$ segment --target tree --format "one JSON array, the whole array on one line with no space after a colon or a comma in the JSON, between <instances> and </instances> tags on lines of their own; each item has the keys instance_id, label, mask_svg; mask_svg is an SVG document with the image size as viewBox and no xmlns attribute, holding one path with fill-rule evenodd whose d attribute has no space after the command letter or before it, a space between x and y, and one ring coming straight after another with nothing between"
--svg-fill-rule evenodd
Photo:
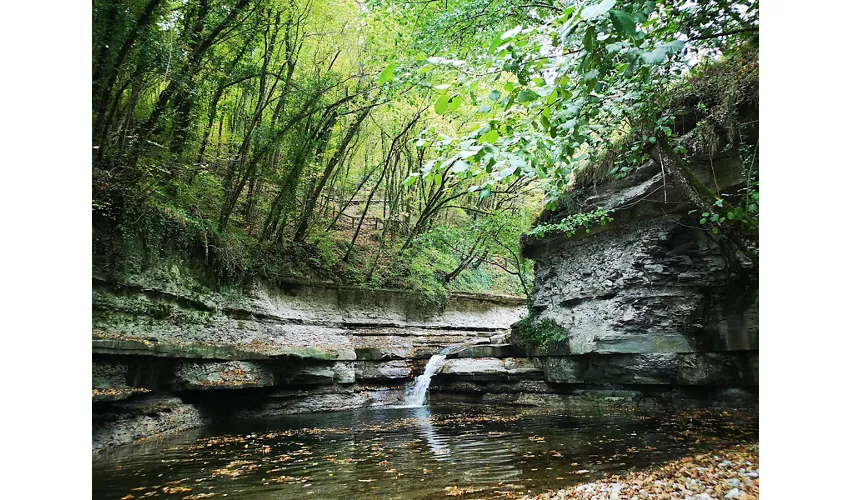
<instances>
[{"instance_id":1,"label":"tree","mask_svg":"<svg viewBox=\"0 0 850 500\"><path fill-rule=\"evenodd\" d=\"M676 143L671 126L676 114L663 104L670 87L696 60L729 57L758 43L758 1L657 2L604 0L557 7L546 5L535 6L525 22L494 36L489 44L479 46L465 61L430 59L419 71L438 64L451 77L445 76L433 105L437 114L459 117L469 113L467 105L477 106L477 126L463 136L439 138L442 156L424 167L417 175L450 183L462 180L472 183L471 189L486 198L496 185L508 183L517 178L539 178L547 183L547 208L553 208L575 173L588 165L601 163L624 139L638 144L629 160L635 162L651 158L671 171L673 180L722 235L752 260L757 260L757 220L749 210L739 211L733 223L715 205L719 195L699 183L682 155L688 151ZM458 4L460 17L478 12L476 2ZM746 208L754 204L750 190L740 205Z\"/></svg>"}]
</instances>

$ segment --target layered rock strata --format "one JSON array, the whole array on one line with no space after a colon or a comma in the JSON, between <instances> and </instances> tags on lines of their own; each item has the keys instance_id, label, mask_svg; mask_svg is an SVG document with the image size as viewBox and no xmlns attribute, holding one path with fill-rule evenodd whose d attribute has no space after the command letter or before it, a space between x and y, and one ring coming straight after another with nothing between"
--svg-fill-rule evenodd
<instances>
[{"instance_id":1,"label":"layered rock strata","mask_svg":"<svg viewBox=\"0 0 850 500\"><path fill-rule=\"evenodd\" d=\"M648 162L624 180L611 180L572 191L572 211L610 210L614 221L570 237L556 235L524 240L524 254L535 261L535 282L532 312L535 324L556 324L564 338L543 348L532 346L514 329L512 352L494 350L489 355L501 359L505 369L499 369L492 361L482 362L490 376L499 377L504 388L490 387L482 391L492 395L482 398L510 400L511 388L515 383L530 395L539 386L541 391L562 394L651 394L673 400L691 393L757 402L758 370L758 267L733 252L707 227L657 165ZM706 184L716 188L724 199L733 199L746 187L740 162L731 157L717 157L694 165L694 173ZM470 370L466 360L459 365L447 365L436 383L442 392L470 393L469 379L458 376ZM538 371L531 377L511 373L508 367L511 356L530 357ZM547 214L550 221L567 214Z\"/></svg>"},{"instance_id":2,"label":"layered rock strata","mask_svg":"<svg viewBox=\"0 0 850 500\"><path fill-rule=\"evenodd\" d=\"M450 345L487 343L492 335L503 333L526 311L522 300L513 297L454 295L441 310L423 307L411 294L384 290L370 291L294 282L284 286L256 283L242 290L218 293L198 288L161 286L153 281L117 284L95 279L93 290L92 381L94 451L166 432L198 426L224 418L261 416L401 404L405 387L433 354Z\"/></svg>"}]
</instances>

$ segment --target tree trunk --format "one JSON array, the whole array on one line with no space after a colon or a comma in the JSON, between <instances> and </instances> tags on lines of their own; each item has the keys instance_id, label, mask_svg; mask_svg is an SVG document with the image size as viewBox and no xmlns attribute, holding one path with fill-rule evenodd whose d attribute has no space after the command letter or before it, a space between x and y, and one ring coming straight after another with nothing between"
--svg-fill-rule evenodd
<instances>
[{"instance_id":1,"label":"tree trunk","mask_svg":"<svg viewBox=\"0 0 850 500\"><path fill-rule=\"evenodd\" d=\"M327 181L339 163L346 151L349 144L354 137L362 123L366 118L371 110L370 105L363 109L350 126L333 157L329 160L321 178L308 197L305 207L293 238L296 241L303 241L307 231L310 217L311 217L317 201Z\"/></svg>"}]
</instances>

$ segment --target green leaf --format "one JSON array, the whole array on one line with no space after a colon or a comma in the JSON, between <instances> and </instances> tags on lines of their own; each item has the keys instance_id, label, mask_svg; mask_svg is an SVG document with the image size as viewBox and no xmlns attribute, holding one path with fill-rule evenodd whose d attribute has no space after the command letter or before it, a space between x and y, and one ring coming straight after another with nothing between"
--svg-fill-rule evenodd
<instances>
[{"instance_id":1,"label":"green leaf","mask_svg":"<svg viewBox=\"0 0 850 500\"><path fill-rule=\"evenodd\" d=\"M659 64L663 63L667 56L667 55L676 53L684 47L684 42L677 40L675 41L666 43L649 52L645 52L641 54L641 57L646 64Z\"/></svg>"},{"instance_id":2,"label":"green leaf","mask_svg":"<svg viewBox=\"0 0 850 500\"><path fill-rule=\"evenodd\" d=\"M461 106L462 102L463 102L461 97L459 96L454 96L450 101L449 106L449 110L454 111L456 111Z\"/></svg>"},{"instance_id":3,"label":"green leaf","mask_svg":"<svg viewBox=\"0 0 850 500\"><path fill-rule=\"evenodd\" d=\"M636 28L635 22L629 13L618 10L611 10L611 19L614 26L617 31L621 36L626 37L634 36Z\"/></svg>"},{"instance_id":4,"label":"green leaf","mask_svg":"<svg viewBox=\"0 0 850 500\"><path fill-rule=\"evenodd\" d=\"M434 110L438 115L442 115L446 113L448 109L449 105L450 97L446 94L439 96L434 106Z\"/></svg>"},{"instance_id":5,"label":"green leaf","mask_svg":"<svg viewBox=\"0 0 850 500\"><path fill-rule=\"evenodd\" d=\"M409 187L414 183L415 183L417 179L419 174L417 173L411 173L408 177L403 183L405 187Z\"/></svg>"},{"instance_id":6,"label":"green leaf","mask_svg":"<svg viewBox=\"0 0 850 500\"><path fill-rule=\"evenodd\" d=\"M380 73L377 84L381 85L393 79L394 71L397 66L398 65L394 62L390 64Z\"/></svg>"},{"instance_id":7,"label":"green leaf","mask_svg":"<svg viewBox=\"0 0 850 500\"><path fill-rule=\"evenodd\" d=\"M518 93L517 97L517 101L521 103L529 102L537 98L539 96L535 92L527 90L523 90Z\"/></svg>"},{"instance_id":8,"label":"green leaf","mask_svg":"<svg viewBox=\"0 0 850 500\"><path fill-rule=\"evenodd\" d=\"M506 82L504 86L505 90L509 92L513 91L515 87L515 84L512 82Z\"/></svg>"},{"instance_id":9,"label":"green leaf","mask_svg":"<svg viewBox=\"0 0 850 500\"><path fill-rule=\"evenodd\" d=\"M708 219L704 217L700 219L700 224L706 224L708 220Z\"/></svg>"},{"instance_id":10,"label":"green leaf","mask_svg":"<svg viewBox=\"0 0 850 500\"><path fill-rule=\"evenodd\" d=\"M501 38L500 36L497 36L491 43L489 47L488 48L488 53L492 55L493 54L497 51L500 46L504 43Z\"/></svg>"},{"instance_id":11,"label":"green leaf","mask_svg":"<svg viewBox=\"0 0 850 500\"><path fill-rule=\"evenodd\" d=\"M605 14L612 9L615 4L615 0L602 0L600 3L583 8L581 12L581 18L585 20L593 19L601 16Z\"/></svg>"},{"instance_id":12,"label":"green leaf","mask_svg":"<svg viewBox=\"0 0 850 500\"><path fill-rule=\"evenodd\" d=\"M488 94L488 98L494 101L496 101L501 97L501 93L497 90L493 90Z\"/></svg>"},{"instance_id":13,"label":"green leaf","mask_svg":"<svg viewBox=\"0 0 850 500\"><path fill-rule=\"evenodd\" d=\"M597 79L599 76L599 71L595 69L589 71L583 76L583 80L586 82Z\"/></svg>"},{"instance_id":14,"label":"green leaf","mask_svg":"<svg viewBox=\"0 0 850 500\"><path fill-rule=\"evenodd\" d=\"M469 163L463 160L457 160L453 165L451 171L453 173L460 173L468 171L470 167Z\"/></svg>"},{"instance_id":15,"label":"green leaf","mask_svg":"<svg viewBox=\"0 0 850 500\"><path fill-rule=\"evenodd\" d=\"M501 41L506 41L511 39L517 35L522 29L522 25L519 25L505 32L499 37Z\"/></svg>"},{"instance_id":16,"label":"green leaf","mask_svg":"<svg viewBox=\"0 0 850 500\"><path fill-rule=\"evenodd\" d=\"M584 49L589 53L593 52L595 47L596 41L596 31L594 27L590 26L585 33L582 41Z\"/></svg>"},{"instance_id":17,"label":"green leaf","mask_svg":"<svg viewBox=\"0 0 850 500\"><path fill-rule=\"evenodd\" d=\"M479 140L482 142L493 144L498 140L499 136L497 130L490 130L482 136Z\"/></svg>"}]
</instances>

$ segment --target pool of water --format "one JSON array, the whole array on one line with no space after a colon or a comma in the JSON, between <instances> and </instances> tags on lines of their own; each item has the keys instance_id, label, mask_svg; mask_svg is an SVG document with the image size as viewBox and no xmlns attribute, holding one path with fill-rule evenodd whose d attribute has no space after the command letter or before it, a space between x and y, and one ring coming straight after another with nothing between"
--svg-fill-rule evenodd
<instances>
[{"instance_id":1,"label":"pool of water","mask_svg":"<svg viewBox=\"0 0 850 500\"><path fill-rule=\"evenodd\" d=\"M415 408L369 409L331 413L317 413L220 424L93 455L93 498L211 498L338 499L342 498L405 499L443 498L465 492L464 498L509 498L531 492L538 493L676 459L690 453L758 439L757 410L707 409L674 411L622 409L589 410L539 409L454 404Z\"/></svg>"}]
</instances>

